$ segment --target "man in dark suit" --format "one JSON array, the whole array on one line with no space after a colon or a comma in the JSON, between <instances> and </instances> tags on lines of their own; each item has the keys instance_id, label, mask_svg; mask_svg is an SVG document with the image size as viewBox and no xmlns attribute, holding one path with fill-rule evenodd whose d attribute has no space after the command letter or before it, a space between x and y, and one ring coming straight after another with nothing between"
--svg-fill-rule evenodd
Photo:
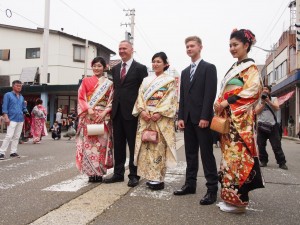
<instances>
[{"instance_id":1,"label":"man in dark suit","mask_svg":"<svg viewBox=\"0 0 300 225\"><path fill-rule=\"evenodd\" d=\"M215 66L201 59L202 42L200 38L196 36L186 38L185 42L187 55L191 58L192 64L182 71L181 78L180 96L179 117L178 126L180 129L184 129L185 151L187 164L186 173L186 182L180 190L174 191L174 195L194 194L196 191L198 167L199 163L199 146L204 173L206 180L207 192L204 197L200 200L200 205L207 205L212 204L216 201L218 186L218 179L216 163L213 153L213 137L209 126L213 115L213 104L215 99L217 87L217 74Z\"/></svg>"},{"instance_id":2,"label":"man in dark suit","mask_svg":"<svg viewBox=\"0 0 300 225\"><path fill-rule=\"evenodd\" d=\"M115 162L114 169L114 175L109 179L104 180L105 183L123 182L124 180L125 167L124 167L126 159L126 143L128 143L130 155L129 160L129 179L128 186L133 187L138 185L140 177L137 174L137 167L133 165L136 133L137 127L137 118L132 115L133 108L138 95L139 88L143 80L148 74L146 66L137 62L132 58L133 54L133 45L128 41L121 41L119 45L119 54L122 60L122 62L112 68L112 74L114 86L114 95L112 107L113 132L114 148L114 158Z\"/></svg>"}]
</instances>

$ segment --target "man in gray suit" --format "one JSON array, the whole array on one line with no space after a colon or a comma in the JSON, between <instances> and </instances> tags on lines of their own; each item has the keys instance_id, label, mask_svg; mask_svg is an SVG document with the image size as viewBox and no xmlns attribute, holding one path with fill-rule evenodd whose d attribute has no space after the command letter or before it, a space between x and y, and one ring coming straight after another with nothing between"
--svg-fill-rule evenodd
<instances>
[{"instance_id":1,"label":"man in gray suit","mask_svg":"<svg viewBox=\"0 0 300 225\"><path fill-rule=\"evenodd\" d=\"M204 197L200 200L200 205L207 205L212 204L216 201L218 186L218 179L216 163L213 153L213 140L212 133L209 126L213 115L213 104L215 99L217 87L217 74L215 66L205 61L201 58L202 42L200 38L196 36L186 38L185 42L187 55L191 58L191 65L182 71L181 76L180 99L178 128L184 129L185 151L187 164L186 173L186 182L180 190L174 191L174 195L179 195L194 194L196 191L198 167L199 163L199 146L203 167L204 173L206 180L207 192Z\"/></svg>"}]
</instances>

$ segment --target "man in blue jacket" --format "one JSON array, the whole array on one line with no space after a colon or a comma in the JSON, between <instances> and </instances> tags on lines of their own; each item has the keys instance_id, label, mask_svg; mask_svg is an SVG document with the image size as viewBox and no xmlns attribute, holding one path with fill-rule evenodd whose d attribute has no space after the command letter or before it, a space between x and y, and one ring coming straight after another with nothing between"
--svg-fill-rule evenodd
<instances>
[{"instance_id":1,"label":"man in blue jacket","mask_svg":"<svg viewBox=\"0 0 300 225\"><path fill-rule=\"evenodd\" d=\"M3 115L7 128L7 132L0 149L0 160L5 160L5 153L11 140L11 152L10 157L20 157L17 153L17 147L19 142L19 138L22 130L24 119L24 113L29 116L24 99L24 98L21 94L22 86L22 82L18 80L12 81L12 91L5 94L3 100L2 111Z\"/></svg>"}]
</instances>

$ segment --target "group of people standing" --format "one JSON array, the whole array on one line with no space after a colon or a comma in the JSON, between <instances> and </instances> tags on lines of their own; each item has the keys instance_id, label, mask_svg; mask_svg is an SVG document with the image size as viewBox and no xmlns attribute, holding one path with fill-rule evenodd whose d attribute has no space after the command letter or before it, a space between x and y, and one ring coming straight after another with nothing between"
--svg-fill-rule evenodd
<instances>
[{"instance_id":1,"label":"group of people standing","mask_svg":"<svg viewBox=\"0 0 300 225\"><path fill-rule=\"evenodd\" d=\"M158 52L152 56L152 68L155 74L148 77L147 67L133 60L133 45L128 41L121 41L119 45L119 52L122 62L112 68L113 82L104 76L104 71L106 64L103 58L97 56L92 62L94 76L84 78L78 92L79 123L77 134L77 151L76 160L78 169L88 175L90 182L116 183L124 181L126 153L126 144L129 148L129 176L128 186L133 187L139 184L140 177L147 179L146 186L153 190L160 190L165 188L164 180L167 168L176 166L177 160L175 140L174 118L176 114L176 106L175 83L174 78L165 73L169 66L167 55L163 52ZM253 59L248 58L248 53L255 41L255 36L250 30L242 29L232 31L230 38L230 52L237 61L230 69L223 79L220 94L214 104L217 90L217 73L216 66L201 59L202 42L200 38L196 36L187 37L185 41L186 51L191 60L191 65L182 71L181 77L180 98L178 121L178 127L184 131L185 151L187 165L185 183L180 190L173 191L176 196L196 193L198 166L199 168L199 148L206 182L207 192L200 201L200 205L209 205L216 202L218 189L218 180L221 184L221 197L223 201L218 204L222 211L239 213L244 212L249 202L249 191L264 187L264 182L260 170L255 136L255 107L259 100L262 92L262 82L257 68ZM213 140L210 123L215 113L223 117L230 118L230 133L220 135L220 145L222 152L222 159L219 173L213 151ZM104 124L104 135L89 135L87 127L91 124ZM115 167L112 177L103 180L103 176L110 167Z\"/></svg>"},{"instance_id":2,"label":"group of people standing","mask_svg":"<svg viewBox=\"0 0 300 225\"><path fill-rule=\"evenodd\" d=\"M175 94L175 81L173 77L165 73L169 66L167 55L163 52L158 52L152 56L152 67L154 75L148 76L147 67L133 60L133 45L127 40L119 42L119 52L122 62L112 68L112 81L103 75L107 64L102 57L95 57L91 64L94 75L83 79L78 91L78 123L76 137L76 165L78 169L89 177L89 182L115 183L124 181L127 143L129 148L129 176L128 186L133 187L137 186L141 177L147 179L146 186L152 190L160 190L165 188L164 180L167 168L176 166L177 160L174 121L176 113L177 98ZM209 205L217 202L218 182L221 183L221 197L223 201L217 204L221 211L239 213L244 213L249 202L249 191L264 187L264 181L260 172L259 157L255 135L256 131L255 127L256 117L267 103L271 105L269 99L260 101L263 87L257 67L253 59L248 58L248 53L255 42L255 36L250 30L242 29L232 31L230 38L230 52L237 62L233 64L222 80L220 93L215 102L217 90L217 71L215 65L205 61L201 56L202 42L198 36L192 36L185 39L186 54L191 58L191 64L181 72L180 97L178 119L178 128L184 130L185 152L187 165L184 185L172 194L178 196L196 193L198 167L199 169L199 148L203 167L207 191L200 201L200 205ZM10 114L8 110L9 106L4 104L3 109L5 120L9 125L7 135L0 149L0 159L4 157L9 141L13 138L11 156L15 157L16 151L15 139L19 138L22 127L23 113L28 113L20 92L21 83L17 82L13 84L13 92L4 96L4 100L8 98L12 99L12 103L20 107L19 114ZM214 114L230 120L230 132L220 135L220 145L222 153L222 158L219 173L213 151L213 137L210 128L210 124ZM42 107L38 103L33 112L35 122L42 133L42 120L46 114ZM108 169L114 167L114 173L109 179L102 179ZM277 160L280 166L285 165L285 157ZM34 134L34 141L39 141L41 134ZM91 127L97 127L99 133L91 132Z\"/></svg>"}]
</instances>

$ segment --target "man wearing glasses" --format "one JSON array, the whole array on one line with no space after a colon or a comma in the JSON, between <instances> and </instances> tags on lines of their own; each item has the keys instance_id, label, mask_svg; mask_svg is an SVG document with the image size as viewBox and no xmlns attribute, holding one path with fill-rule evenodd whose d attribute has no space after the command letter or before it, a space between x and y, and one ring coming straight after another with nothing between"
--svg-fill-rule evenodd
<instances>
[{"instance_id":1,"label":"man wearing glasses","mask_svg":"<svg viewBox=\"0 0 300 225\"><path fill-rule=\"evenodd\" d=\"M5 160L5 153L9 145L11 140L11 152L10 157L20 157L17 153L17 148L24 121L24 114L29 115L25 103L24 98L21 94L22 86L22 82L18 80L12 81L12 91L5 94L3 100L2 110L5 123L7 127L7 132L0 149L0 160Z\"/></svg>"}]
</instances>

